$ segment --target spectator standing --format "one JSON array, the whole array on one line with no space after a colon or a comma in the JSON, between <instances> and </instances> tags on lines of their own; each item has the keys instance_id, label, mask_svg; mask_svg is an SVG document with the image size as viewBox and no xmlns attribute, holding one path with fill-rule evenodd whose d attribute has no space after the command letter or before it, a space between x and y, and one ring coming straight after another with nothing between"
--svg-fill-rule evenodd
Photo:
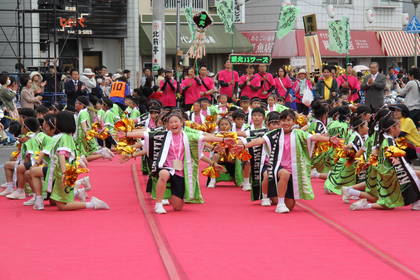
<instances>
[{"instance_id":1,"label":"spectator standing","mask_svg":"<svg viewBox=\"0 0 420 280\"><path fill-rule=\"evenodd\" d=\"M11 117L15 119L18 119L19 117L14 100L16 96L16 90L14 90L7 87L11 84L11 80L7 74L1 74L0 77L0 102L1 106L6 113Z\"/></svg>"},{"instance_id":2,"label":"spectator standing","mask_svg":"<svg viewBox=\"0 0 420 280\"><path fill-rule=\"evenodd\" d=\"M165 70L165 79L160 81L160 90L162 94L159 100L162 104L163 107L175 107L176 105L176 93L178 89L178 82L173 78L173 74L172 70Z\"/></svg>"},{"instance_id":3,"label":"spectator standing","mask_svg":"<svg viewBox=\"0 0 420 280\"><path fill-rule=\"evenodd\" d=\"M335 100L338 96L337 97L338 89L338 84L337 80L333 77L332 68L326 65L323 69L323 78L319 80L316 86L316 95L318 99L322 99L326 101L331 100L329 99Z\"/></svg>"},{"instance_id":4,"label":"spectator standing","mask_svg":"<svg viewBox=\"0 0 420 280\"><path fill-rule=\"evenodd\" d=\"M277 93L285 99L286 104L290 104L291 101L292 103L291 97L289 93L289 91L292 87L292 82L290 78L288 77L286 72L284 68L280 67L278 70L278 75L274 80Z\"/></svg>"},{"instance_id":5,"label":"spectator standing","mask_svg":"<svg viewBox=\"0 0 420 280\"><path fill-rule=\"evenodd\" d=\"M251 86L251 83L254 78L255 80L255 76L254 74L255 70L253 65L248 65L246 69L246 74L242 75L239 80L240 96L245 96L251 99L255 97L258 97L258 92L254 90Z\"/></svg>"},{"instance_id":6,"label":"spectator standing","mask_svg":"<svg viewBox=\"0 0 420 280\"><path fill-rule=\"evenodd\" d=\"M268 97L275 88L275 83L273 77L270 73L267 72L267 65L261 63L258 67L258 73L255 75L255 79L251 82L251 86L255 90L257 90L257 97L259 97L262 101L266 102L266 101Z\"/></svg>"},{"instance_id":7,"label":"spectator standing","mask_svg":"<svg viewBox=\"0 0 420 280\"><path fill-rule=\"evenodd\" d=\"M379 73L379 66L377 62L371 62L369 66L370 70L370 75L364 78L362 85L362 89L364 90L365 100L365 104L375 111L376 111L384 105L384 91L386 84L386 78L384 74Z\"/></svg>"},{"instance_id":8,"label":"spectator standing","mask_svg":"<svg viewBox=\"0 0 420 280\"><path fill-rule=\"evenodd\" d=\"M304 95L304 94L307 89L312 90L312 85L311 80L307 78L307 74L306 70L302 68L298 71L297 78L294 84L293 89L294 87L295 95L296 99L295 100L298 113L302 113L306 115L309 113L309 109L306 105L302 103L302 99Z\"/></svg>"},{"instance_id":9,"label":"spectator standing","mask_svg":"<svg viewBox=\"0 0 420 280\"><path fill-rule=\"evenodd\" d=\"M79 80L80 78L79 72L76 70L71 70L70 73L70 80L67 81L64 86L65 90L65 93L67 97L67 106L74 107L75 105L76 98L79 96L86 96L87 94L86 90L86 86Z\"/></svg>"},{"instance_id":10,"label":"spectator standing","mask_svg":"<svg viewBox=\"0 0 420 280\"><path fill-rule=\"evenodd\" d=\"M346 73L345 73L341 75L337 78L337 82L339 87L339 92L345 94L349 95L349 101L352 102L357 102L359 99L360 83L358 79L354 74L353 67L352 63L348 63L346 69Z\"/></svg>"},{"instance_id":11,"label":"spectator standing","mask_svg":"<svg viewBox=\"0 0 420 280\"><path fill-rule=\"evenodd\" d=\"M91 94L93 89L96 88L97 85L95 77L95 73L93 72L91 68L85 68L81 76L80 75L80 80L86 87L88 93Z\"/></svg>"},{"instance_id":12,"label":"spectator standing","mask_svg":"<svg viewBox=\"0 0 420 280\"><path fill-rule=\"evenodd\" d=\"M30 78L32 81L32 89L35 96L44 93L45 82L43 82L43 78L41 74L39 72L35 71L34 71L30 73Z\"/></svg>"},{"instance_id":13,"label":"spectator standing","mask_svg":"<svg viewBox=\"0 0 420 280\"><path fill-rule=\"evenodd\" d=\"M21 107L23 108L27 108L34 109L35 107L36 106L41 104L42 97L41 95L35 96L32 89L32 80L28 78L24 79L22 79L22 85L23 87L21 91Z\"/></svg>"},{"instance_id":14,"label":"spectator standing","mask_svg":"<svg viewBox=\"0 0 420 280\"><path fill-rule=\"evenodd\" d=\"M408 76L409 80L407 84L401 83L402 90L397 82L397 90L399 94L404 97L404 103L407 107L409 111L409 116L413 121L417 128L420 127L420 81L419 83L420 76L420 72L418 68L412 68L408 70Z\"/></svg>"},{"instance_id":15,"label":"spectator standing","mask_svg":"<svg viewBox=\"0 0 420 280\"><path fill-rule=\"evenodd\" d=\"M238 72L233 70L233 66L231 62L227 59L224 65L225 69L218 72L217 76L217 80L219 84L220 88L219 90L220 94L226 95L230 100L235 94L236 96L237 88L238 88L239 76Z\"/></svg>"}]
</instances>

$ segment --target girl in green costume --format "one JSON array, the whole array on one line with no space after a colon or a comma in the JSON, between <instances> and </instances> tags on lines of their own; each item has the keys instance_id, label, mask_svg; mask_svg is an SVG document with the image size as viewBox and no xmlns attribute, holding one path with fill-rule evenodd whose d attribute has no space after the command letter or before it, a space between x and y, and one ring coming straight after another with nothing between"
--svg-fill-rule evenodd
<instances>
[{"instance_id":1,"label":"girl in green costume","mask_svg":"<svg viewBox=\"0 0 420 280\"><path fill-rule=\"evenodd\" d=\"M395 140L400 134L400 123L390 115L379 121L379 135L378 140L379 148L377 172L377 178L379 187L378 189L379 199L374 203L369 203L366 198L358 201L351 205L351 210L357 210L373 208L376 209L390 209L401 206L412 204L412 210L420 210L420 180L413 169L402 156L390 154L388 150L390 146L397 147Z\"/></svg>"},{"instance_id":2,"label":"girl in green costume","mask_svg":"<svg viewBox=\"0 0 420 280\"><path fill-rule=\"evenodd\" d=\"M311 134L316 134L327 135L328 133L326 125L327 125L327 121L329 108L327 103L319 100L312 102L312 112L313 118L309 125L308 132ZM332 149L329 149L328 152L321 152L317 155L313 154L311 158L312 167L315 169L312 173L318 178L325 179L327 178L327 174L331 167L330 163L332 155ZM316 150L316 147L313 149Z\"/></svg>"},{"instance_id":3,"label":"girl in green costume","mask_svg":"<svg viewBox=\"0 0 420 280\"><path fill-rule=\"evenodd\" d=\"M365 173L363 172L357 175L356 172L357 162L348 163L348 158L340 158L334 165L325 182L324 187L329 193L342 194L342 188L354 185L354 184L359 183L365 180ZM364 156L365 149L364 144L364 138L368 132L368 123L360 118L356 116L351 120L352 133L349 139L346 143L345 149L349 150L353 150L355 154L354 158L358 158L360 156Z\"/></svg>"},{"instance_id":4,"label":"girl in green costume","mask_svg":"<svg viewBox=\"0 0 420 280\"><path fill-rule=\"evenodd\" d=\"M236 186L242 186L243 182L242 162L238 159L228 160L229 148L220 147L218 144L214 149L214 153L212 153L211 158L212 161L218 163L219 165L224 167L224 172L221 172L220 177L216 178L209 178L207 186L209 188L215 188L217 182L233 181ZM231 131L232 127L230 120L224 117L218 121L218 130L220 133L229 132Z\"/></svg>"},{"instance_id":5,"label":"girl in green costume","mask_svg":"<svg viewBox=\"0 0 420 280\"><path fill-rule=\"evenodd\" d=\"M202 141L209 142L224 142L228 144L234 144L234 139L223 138L208 134L204 135L201 132L186 128L182 128L184 120L181 114L177 112L171 112L167 119L167 130L160 142L164 142L161 146L160 152L157 157L153 159L152 169L151 172L159 178L156 184L156 196L155 213L160 214L167 213L162 203L163 198L167 187L167 183L170 182L171 194L169 200L174 210L179 211L183 209L184 201L199 203L203 202L201 192L199 187L198 162L201 157L202 149ZM129 132L125 135L121 132L121 137L144 138L145 142L149 142L149 137L154 137L143 130L138 130Z\"/></svg>"},{"instance_id":6,"label":"girl in green costume","mask_svg":"<svg viewBox=\"0 0 420 280\"><path fill-rule=\"evenodd\" d=\"M125 111L126 116L130 119L137 120L140 116L141 115L138 107L138 101L135 97L129 96L127 97L125 97L125 103L127 106L126 110Z\"/></svg>"},{"instance_id":7,"label":"girl in green costume","mask_svg":"<svg viewBox=\"0 0 420 280\"><path fill-rule=\"evenodd\" d=\"M50 152L50 166L48 172L47 179L48 190L51 194L50 199L54 201L59 210L75 210L88 208L91 209L109 209L109 206L103 201L95 197L91 198L90 202L80 202L74 201L74 186L65 185L65 173L68 165L72 165L76 164L76 154L77 156L76 146L72 134L76 132L76 126L73 115L69 112L64 111L58 113L56 117L56 129L58 133L54 138Z\"/></svg>"},{"instance_id":8,"label":"girl in green costume","mask_svg":"<svg viewBox=\"0 0 420 280\"><path fill-rule=\"evenodd\" d=\"M268 179L269 177L268 194L270 196L272 192L277 196L278 202L275 213L285 213L290 212L293 208L295 203L295 199L314 199L314 194L312 188L310 177L311 168L309 151L311 150L311 143L314 141L330 141L337 145L339 141L337 137L328 137L317 134L311 135L305 131L298 129L293 129L296 119L295 111L287 110L280 113L281 125L282 128L271 131L266 134L261 138L257 138L242 146L238 145L239 149L267 144L269 158Z\"/></svg>"},{"instance_id":9,"label":"girl in green costume","mask_svg":"<svg viewBox=\"0 0 420 280\"><path fill-rule=\"evenodd\" d=\"M109 149L105 148L100 148L97 142L96 138L87 139L86 134L89 129L91 129L92 123L92 118L88 108L89 106L89 101L87 97L83 96L78 96L75 103L76 115L75 113L76 125L76 133L74 134L74 138L76 143L77 151L77 155L85 157L87 161L91 161L102 158L108 159L112 159L114 155Z\"/></svg>"}]
</instances>

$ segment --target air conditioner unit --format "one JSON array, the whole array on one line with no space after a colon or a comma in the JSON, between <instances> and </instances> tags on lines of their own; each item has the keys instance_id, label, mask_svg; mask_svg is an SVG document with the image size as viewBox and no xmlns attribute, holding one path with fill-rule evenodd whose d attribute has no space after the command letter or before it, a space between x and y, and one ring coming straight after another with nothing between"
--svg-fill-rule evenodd
<instances>
[{"instance_id":1,"label":"air conditioner unit","mask_svg":"<svg viewBox=\"0 0 420 280\"><path fill-rule=\"evenodd\" d=\"M94 39L90 38L86 38L88 39L82 39L82 49L85 50L89 50L94 48Z\"/></svg>"}]
</instances>

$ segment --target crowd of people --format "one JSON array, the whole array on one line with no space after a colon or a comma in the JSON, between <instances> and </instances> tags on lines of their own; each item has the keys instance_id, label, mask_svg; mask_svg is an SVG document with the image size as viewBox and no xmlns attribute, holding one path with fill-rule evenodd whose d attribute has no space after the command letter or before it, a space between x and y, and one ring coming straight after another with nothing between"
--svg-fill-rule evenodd
<instances>
[{"instance_id":1,"label":"crowd of people","mask_svg":"<svg viewBox=\"0 0 420 280\"><path fill-rule=\"evenodd\" d=\"M408 205L414 210L420 210L420 172L413 169L420 146L420 71L416 68L410 68L407 73L397 73L393 68L384 74L380 73L378 63L372 62L367 73L355 73L350 63L344 68L325 65L320 73L308 73L302 68L280 67L275 75L267 72L267 65L248 66L243 76L236 72L230 62L226 61L224 68L213 77L205 65L187 69L182 79L176 79L171 69L161 69L156 77L146 68L139 87L134 89L130 84L130 71L126 70L110 75L105 67L84 70L81 76L77 70L69 70L66 75L57 75L54 67L50 67L50 74L44 83L41 74L32 72L28 77L20 77L20 86L12 75L0 74L1 130L4 141L12 144L16 139L17 149L4 166L6 182L1 185L0 195L12 199L28 199L23 203L37 210L44 209L44 201L48 200L60 210L95 209L109 209L108 204L94 196L87 202L87 193L92 189L88 176L76 180L90 162L101 158L112 160L117 152L122 161L141 156L142 171L148 178L147 191L155 201L154 211L159 214L166 213L165 205L170 205L177 211L182 210L184 203L203 203L199 176L208 176L206 187L215 188L220 181L230 181L250 194L250 199L266 207L276 204L275 213L286 213L293 210L296 199L315 199L311 178L323 178L325 194L340 195L345 203L351 203L350 209L388 209ZM66 97L66 104L43 104L43 92L47 91L56 92L62 90ZM15 99L20 88L19 100Z\"/></svg>"}]
</instances>

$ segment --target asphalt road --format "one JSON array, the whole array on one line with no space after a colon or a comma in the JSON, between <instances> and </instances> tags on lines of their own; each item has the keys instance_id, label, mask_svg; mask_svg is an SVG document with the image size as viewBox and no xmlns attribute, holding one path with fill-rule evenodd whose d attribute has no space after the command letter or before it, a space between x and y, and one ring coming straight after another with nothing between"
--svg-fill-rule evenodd
<instances>
[{"instance_id":1,"label":"asphalt road","mask_svg":"<svg viewBox=\"0 0 420 280\"><path fill-rule=\"evenodd\" d=\"M1 166L0 175L0 183L4 183L5 181L4 169L3 168L5 162L8 161L11 153L13 151L17 148L13 146L0 146L0 168Z\"/></svg>"}]
</instances>

